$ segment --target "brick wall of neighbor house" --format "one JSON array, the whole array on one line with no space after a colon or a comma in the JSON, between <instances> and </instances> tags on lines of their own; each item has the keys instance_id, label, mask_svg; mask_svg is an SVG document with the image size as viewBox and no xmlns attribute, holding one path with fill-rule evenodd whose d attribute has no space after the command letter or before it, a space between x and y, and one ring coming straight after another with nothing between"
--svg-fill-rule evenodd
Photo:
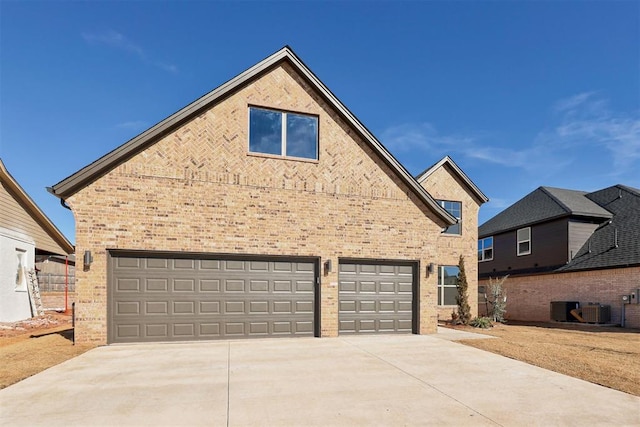
<instances>
[{"instance_id":1,"label":"brick wall of neighbor house","mask_svg":"<svg viewBox=\"0 0 640 427\"><path fill-rule=\"evenodd\" d=\"M314 256L337 263L339 257L415 260L420 262L420 333L436 332L436 277L426 275L427 264L436 260L439 231L444 224L407 189L372 151L294 71L288 64L282 64L238 91L67 199L75 214L77 253L91 250L95 259L88 272L78 265L76 286L77 342L106 343L107 311L107 249L183 251L217 253ZM248 154L248 105L254 105L319 115L319 158L317 162L288 160ZM337 269L321 278L321 336L336 336L338 327ZM473 277L473 262L468 276Z\"/></svg>"},{"instance_id":2,"label":"brick wall of neighbor house","mask_svg":"<svg viewBox=\"0 0 640 427\"><path fill-rule=\"evenodd\" d=\"M579 301L581 305L586 305L590 302L611 305L611 322L617 324L621 323L621 314L622 310L621 295L629 294L632 289L640 287L640 267L625 268L548 274L522 277L509 277L505 282L507 293L507 319L534 321L550 321L550 301ZM640 328L640 304L628 304L625 308L625 326L631 328ZM479 285L488 285L488 280L481 280ZM482 311L484 304L481 300L480 305Z\"/></svg>"},{"instance_id":3,"label":"brick wall of neighbor house","mask_svg":"<svg viewBox=\"0 0 640 427\"><path fill-rule=\"evenodd\" d=\"M458 265L460 253L465 255L465 268L468 285L468 296L473 318L477 315L477 280L478 274L477 249L478 212L481 204L465 189L466 187L446 165L431 173L422 183L423 187L435 198L439 200L462 201L462 235L438 234L437 251L437 257L427 262L433 262L437 265ZM439 320L450 320L452 311L456 310L457 306L437 306ZM437 270L433 275L437 284Z\"/></svg>"}]
</instances>

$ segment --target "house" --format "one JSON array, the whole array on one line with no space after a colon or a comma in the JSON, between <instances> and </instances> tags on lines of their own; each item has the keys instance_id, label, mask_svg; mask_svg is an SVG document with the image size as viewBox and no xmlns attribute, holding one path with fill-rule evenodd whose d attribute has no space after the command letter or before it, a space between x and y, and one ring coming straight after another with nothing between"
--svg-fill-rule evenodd
<instances>
[{"instance_id":1,"label":"house","mask_svg":"<svg viewBox=\"0 0 640 427\"><path fill-rule=\"evenodd\" d=\"M640 304L627 304L630 294L634 296L630 302L637 303L640 279L640 190L622 185L616 185L594 192L587 192L547 187L540 187L479 227L478 236L478 265L480 289L488 284L488 278L510 277L505 281L507 292L507 319L542 321L550 320L550 303L557 301L579 302L583 306L595 303L611 307L611 322L640 328Z\"/></svg>"},{"instance_id":2,"label":"house","mask_svg":"<svg viewBox=\"0 0 640 427\"><path fill-rule=\"evenodd\" d=\"M56 256L65 256L74 252L74 247L27 194L7 170L4 164L0 159L0 198L1 202L0 221L0 322L12 322L26 319L32 317L31 306L27 286L30 272L35 270L35 265L37 257Z\"/></svg>"},{"instance_id":3,"label":"house","mask_svg":"<svg viewBox=\"0 0 640 427\"><path fill-rule=\"evenodd\" d=\"M328 337L358 333L434 333L438 324L436 264L442 259L451 264L466 249L465 257L473 259L477 231L465 224L465 234L449 240L440 235L458 220L435 200L287 46L114 150L49 189L75 212L78 255L76 275L76 341L102 343L292 336ZM470 189L465 181L449 195L444 188L439 197L452 201ZM479 207L465 207L470 225ZM460 181L453 172L447 184L453 187ZM472 196L476 205L484 199Z\"/></svg>"}]
</instances>

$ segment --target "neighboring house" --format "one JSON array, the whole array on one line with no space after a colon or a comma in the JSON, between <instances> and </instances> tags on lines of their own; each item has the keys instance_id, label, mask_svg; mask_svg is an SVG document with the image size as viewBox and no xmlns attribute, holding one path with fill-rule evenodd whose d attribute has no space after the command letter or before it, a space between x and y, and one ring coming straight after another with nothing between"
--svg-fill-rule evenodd
<instances>
[{"instance_id":1,"label":"neighboring house","mask_svg":"<svg viewBox=\"0 0 640 427\"><path fill-rule=\"evenodd\" d=\"M640 284L640 190L618 184L592 193L547 187L540 187L478 228L478 266L481 289L488 284L488 277L499 278L507 275L507 319L542 321L550 321L550 302L555 301L577 301L584 305L595 303L611 306L611 321L633 327L640 327L640 304L626 304L624 308L625 316L623 320L623 295L636 295ZM637 296L631 302L638 302ZM480 301L481 311L484 304Z\"/></svg>"},{"instance_id":2,"label":"neighboring house","mask_svg":"<svg viewBox=\"0 0 640 427\"><path fill-rule=\"evenodd\" d=\"M443 207L458 220L456 224L448 227L438 237L438 254L437 263L433 266L434 272L437 276L437 297L438 315L441 320L449 320L453 311L457 311L457 279L459 272L458 262L460 254L465 254L465 271L469 286L469 303L471 307L477 307L477 263L474 255L475 251L479 207L489 200L451 158L447 156L418 175L416 179L428 192Z\"/></svg>"},{"instance_id":3,"label":"neighboring house","mask_svg":"<svg viewBox=\"0 0 640 427\"><path fill-rule=\"evenodd\" d=\"M40 209L9 173L0 159L0 207L0 322L10 322L22 320L32 317L31 308L27 286L30 271L35 271L36 258L43 256L72 254L74 250L73 246Z\"/></svg>"},{"instance_id":4,"label":"neighboring house","mask_svg":"<svg viewBox=\"0 0 640 427\"><path fill-rule=\"evenodd\" d=\"M75 211L78 264L76 275L76 341L104 343L285 336L336 336L340 334L389 332L434 333L437 326L437 278L434 267L446 252L445 263L454 265L460 250L471 261L477 234L467 223L458 239L443 239L441 232L458 221L425 190L287 46L226 83L49 189ZM469 182L452 183L458 174L454 172L441 193L443 199L468 201ZM482 196L468 209L471 222Z\"/></svg>"}]
</instances>

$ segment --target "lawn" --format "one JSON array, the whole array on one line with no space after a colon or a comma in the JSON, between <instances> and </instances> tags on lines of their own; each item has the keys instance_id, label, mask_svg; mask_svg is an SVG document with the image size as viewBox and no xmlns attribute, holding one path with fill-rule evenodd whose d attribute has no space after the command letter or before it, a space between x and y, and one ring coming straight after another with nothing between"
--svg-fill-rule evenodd
<instances>
[{"instance_id":1,"label":"lawn","mask_svg":"<svg viewBox=\"0 0 640 427\"><path fill-rule=\"evenodd\" d=\"M462 327L466 331L487 334L498 338L459 341L463 344L488 351L567 375L635 395L640 397L640 330L571 323L514 323L505 325L499 324L487 330L470 327Z\"/></svg>"}]
</instances>

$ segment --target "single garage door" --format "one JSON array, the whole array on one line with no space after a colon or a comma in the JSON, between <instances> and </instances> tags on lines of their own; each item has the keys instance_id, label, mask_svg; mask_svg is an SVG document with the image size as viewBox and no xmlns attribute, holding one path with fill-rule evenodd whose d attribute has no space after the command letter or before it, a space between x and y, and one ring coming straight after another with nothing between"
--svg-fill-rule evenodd
<instances>
[{"instance_id":1,"label":"single garage door","mask_svg":"<svg viewBox=\"0 0 640 427\"><path fill-rule=\"evenodd\" d=\"M339 334L376 333L411 333L414 329L414 323L418 319L413 317L414 309L414 264L408 264L348 262L341 261L339 267Z\"/></svg>"},{"instance_id":2,"label":"single garage door","mask_svg":"<svg viewBox=\"0 0 640 427\"><path fill-rule=\"evenodd\" d=\"M223 339L276 336L314 336L314 314L316 271L316 262L307 260L213 259L202 256L185 258L174 255L157 256L153 254L133 255L112 253L110 260L108 319L108 336L111 343Z\"/></svg>"}]
</instances>

